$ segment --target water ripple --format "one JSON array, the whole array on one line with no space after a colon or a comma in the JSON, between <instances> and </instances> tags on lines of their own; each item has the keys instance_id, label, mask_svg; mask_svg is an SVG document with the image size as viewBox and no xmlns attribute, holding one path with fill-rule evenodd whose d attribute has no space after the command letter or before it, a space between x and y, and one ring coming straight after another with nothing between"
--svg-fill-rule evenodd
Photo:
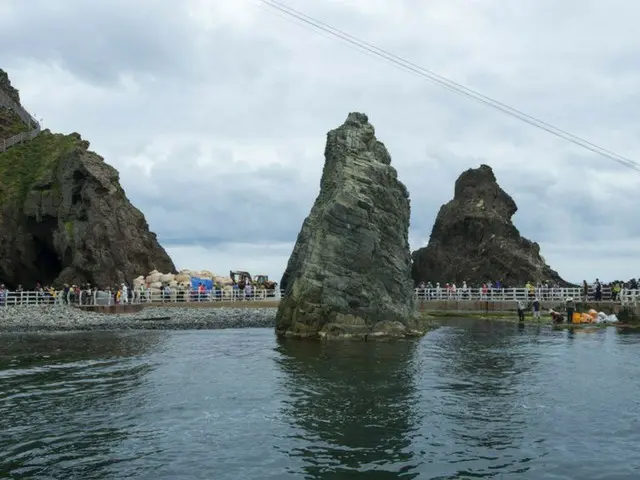
<instances>
[{"instance_id":1,"label":"water ripple","mask_svg":"<svg viewBox=\"0 0 640 480\"><path fill-rule=\"evenodd\" d=\"M419 342L325 344L277 341L269 330L109 333L5 336L0 357L0 477L110 479L256 479L407 478L444 479L475 478L555 479L566 478L635 478L640 464L640 383L636 374L640 337L608 329L585 333L491 323L452 320Z\"/></svg>"}]
</instances>

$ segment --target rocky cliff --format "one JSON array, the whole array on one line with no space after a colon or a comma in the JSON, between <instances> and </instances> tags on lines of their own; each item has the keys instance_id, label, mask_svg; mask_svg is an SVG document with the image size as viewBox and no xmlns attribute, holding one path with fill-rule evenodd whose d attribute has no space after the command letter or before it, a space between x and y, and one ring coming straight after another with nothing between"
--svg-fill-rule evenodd
<instances>
[{"instance_id":1,"label":"rocky cliff","mask_svg":"<svg viewBox=\"0 0 640 480\"><path fill-rule=\"evenodd\" d=\"M94 152L89 151L89 143L76 134L66 135L54 134L46 130L34 139L22 145L12 147L0 155L0 282L12 287L22 284L26 288L32 288L36 282L57 284L89 282L101 286L109 286L126 280L131 281L139 273L157 269L161 271L175 271L174 265L149 228L143 214L130 203L120 185L118 172ZM0 88L19 102L17 91L12 88L5 73L0 70ZM0 132L9 135L2 125L17 121L10 111L0 109Z\"/></svg>"},{"instance_id":2,"label":"rocky cliff","mask_svg":"<svg viewBox=\"0 0 640 480\"><path fill-rule=\"evenodd\" d=\"M281 283L286 292L278 308L276 330L279 335L298 337L316 337L351 336L369 338L375 336L403 336L419 334L414 305L414 299L410 274L411 263L408 236L410 209L409 196L405 187L398 179L385 146L375 138L374 128L363 113L351 113L343 125L329 132L325 152L325 162L319 194L301 229Z\"/></svg>"},{"instance_id":3,"label":"rocky cliff","mask_svg":"<svg viewBox=\"0 0 640 480\"><path fill-rule=\"evenodd\" d=\"M20 99L18 90L12 85L9 78L7 73L4 70L0 69L0 89L12 99L15 103L20 103Z\"/></svg>"},{"instance_id":4,"label":"rocky cliff","mask_svg":"<svg viewBox=\"0 0 640 480\"><path fill-rule=\"evenodd\" d=\"M16 113L0 104L0 147L3 140L10 138L20 133L28 130L27 126ZM19 92L12 86L7 74L0 68L0 91L5 93L10 99L19 104L20 102Z\"/></svg>"},{"instance_id":5,"label":"rocky cliff","mask_svg":"<svg viewBox=\"0 0 640 480\"><path fill-rule=\"evenodd\" d=\"M476 169L470 169L461 174L455 184L454 198L440 209L433 228L428 246L413 252L412 278L416 284L422 281L466 283L472 285L498 281L511 287L522 286L528 281L567 285L560 275L546 264L540 253L539 245L522 237L511 220L517 209L515 202L498 184L491 168L485 164Z\"/></svg>"}]
</instances>

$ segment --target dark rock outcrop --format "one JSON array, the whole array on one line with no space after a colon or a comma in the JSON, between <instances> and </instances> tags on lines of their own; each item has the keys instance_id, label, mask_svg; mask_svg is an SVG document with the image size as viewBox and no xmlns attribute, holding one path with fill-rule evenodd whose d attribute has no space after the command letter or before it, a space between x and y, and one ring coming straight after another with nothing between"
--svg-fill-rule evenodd
<instances>
[{"instance_id":1,"label":"dark rock outcrop","mask_svg":"<svg viewBox=\"0 0 640 480\"><path fill-rule=\"evenodd\" d=\"M89 143L76 134L60 135L45 131L29 142L11 148L0 154L0 282L12 287L22 284L26 288L32 288L36 282L57 284L89 282L99 286L108 286L125 281L130 281L140 273L156 269L163 272L175 272L174 264L149 228L143 214L129 202L119 182L119 173L98 155L88 150ZM7 89L8 79L0 71L0 88ZM8 90L10 94L17 99L17 91Z\"/></svg>"},{"instance_id":2,"label":"dark rock outcrop","mask_svg":"<svg viewBox=\"0 0 640 480\"><path fill-rule=\"evenodd\" d=\"M4 70L0 69L0 89L6 94L15 102L19 104L20 102L19 92L11 83L7 73Z\"/></svg>"},{"instance_id":3,"label":"dark rock outcrop","mask_svg":"<svg viewBox=\"0 0 640 480\"><path fill-rule=\"evenodd\" d=\"M20 133L28 130L28 126L20 118L17 114L5 106L0 101L0 154L3 149L2 141L10 138ZM12 86L10 81L6 72L0 69L0 92L4 92L12 101L19 103L20 99L18 91Z\"/></svg>"},{"instance_id":4,"label":"dark rock outcrop","mask_svg":"<svg viewBox=\"0 0 640 480\"><path fill-rule=\"evenodd\" d=\"M416 284L422 281L466 283L477 286L485 282L499 281L511 287L523 286L527 282L546 282L563 285L568 284L546 264L540 253L539 245L522 237L511 220L517 209L515 202L498 184L491 168L485 164L476 169L470 169L461 174L455 184L454 199L442 206L437 217L427 246L413 252L412 276Z\"/></svg>"},{"instance_id":5,"label":"dark rock outcrop","mask_svg":"<svg viewBox=\"0 0 640 480\"><path fill-rule=\"evenodd\" d=\"M414 298L410 273L411 264L408 237L410 210L409 196L405 187L398 179L385 146L375 138L374 128L363 113L351 113L342 126L328 133L320 192L309 215L304 222L281 283L286 292L277 312L276 330L279 335L297 337L348 337L403 336L420 334L420 329L414 308Z\"/></svg>"}]
</instances>

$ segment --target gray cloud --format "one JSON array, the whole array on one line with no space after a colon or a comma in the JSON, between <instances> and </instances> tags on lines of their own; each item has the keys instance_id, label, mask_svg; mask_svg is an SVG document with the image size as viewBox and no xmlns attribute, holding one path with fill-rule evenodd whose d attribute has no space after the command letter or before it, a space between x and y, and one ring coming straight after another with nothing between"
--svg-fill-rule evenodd
<instances>
[{"instance_id":1,"label":"gray cloud","mask_svg":"<svg viewBox=\"0 0 640 480\"><path fill-rule=\"evenodd\" d=\"M120 170L123 186L180 265L195 268L257 268L279 277L301 224L318 191L326 132L343 122L349 111L366 111L389 150L400 177L411 192L413 214L410 236L416 248L428 239L438 208L452 197L455 178L464 170L486 162L493 166L501 186L514 197L520 209L514 219L523 234L539 242L548 261L570 279L637 275L631 264L640 257L634 243L640 231L634 210L640 177L627 169L438 87L282 18L253 1L191 0L180 2L140 0L134 9L122 0L108 2L7 0L0 7L0 59L21 92L24 103L54 131L80 131L100 154ZM334 2L289 1L290 5L458 81L620 153L637 158L640 63L634 54L640 47L635 24L640 5L620 0L600 4L571 0L524 0L511 9L498 0L470 3L466 0ZM615 238L615 250L606 242Z\"/></svg>"}]
</instances>

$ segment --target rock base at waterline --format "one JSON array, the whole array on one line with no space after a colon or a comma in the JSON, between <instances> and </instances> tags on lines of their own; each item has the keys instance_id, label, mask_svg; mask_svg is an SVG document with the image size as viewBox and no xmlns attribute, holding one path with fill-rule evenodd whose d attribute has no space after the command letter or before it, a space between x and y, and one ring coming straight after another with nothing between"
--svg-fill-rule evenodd
<instances>
[{"instance_id":1,"label":"rock base at waterline","mask_svg":"<svg viewBox=\"0 0 640 480\"><path fill-rule=\"evenodd\" d=\"M363 319L349 314L337 314L333 320L326 323L319 329L313 324L309 324L302 321L295 322L289 329L276 329L277 336L288 338L311 339L349 339L366 340L404 338L413 338L423 336L429 328L416 314L407 325L397 321L380 321L371 326L367 325Z\"/></svg>"}]
</instances>

